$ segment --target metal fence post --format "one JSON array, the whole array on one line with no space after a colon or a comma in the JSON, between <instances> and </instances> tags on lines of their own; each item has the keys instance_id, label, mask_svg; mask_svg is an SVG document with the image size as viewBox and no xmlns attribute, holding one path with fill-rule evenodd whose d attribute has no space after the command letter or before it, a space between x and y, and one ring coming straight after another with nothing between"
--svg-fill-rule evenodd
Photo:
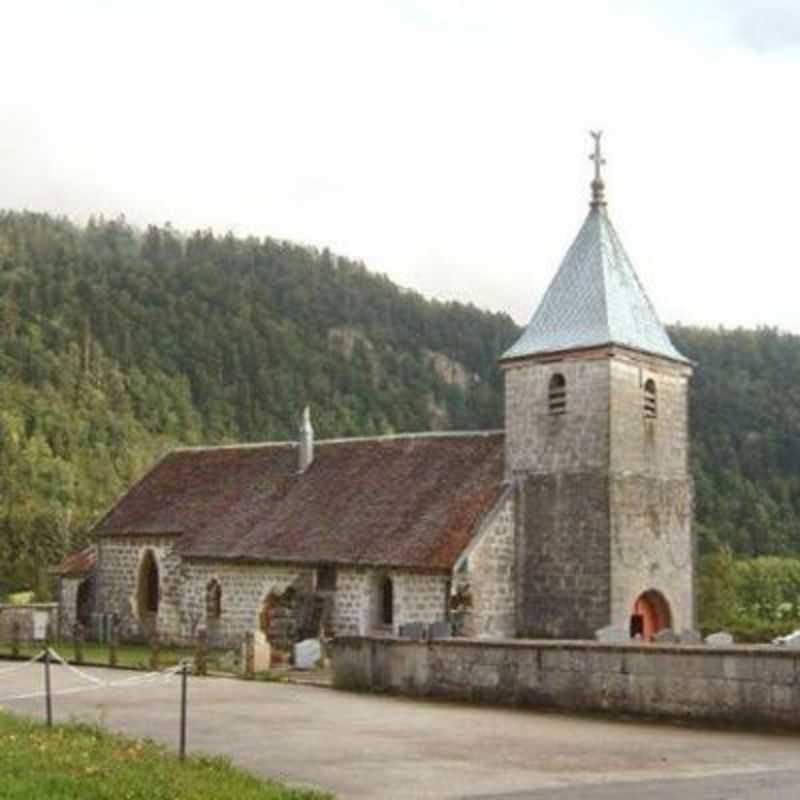
<instances>
[{"instance_id":1,"label":"metal fence post","mask_svg":"<svg viewBox=\"0 0 800 800\"><path fill-rule=\"evenodd\" d=\"M187 717L188 672L188 662L183 661L181 671L181 695L180 718L179 760L184 761L186 757L186 739Z\"/></svg>"},{"instance_id":2,"label":"metal fence post","mask_svg":"<svg viewBox=\"0 0 800 800\"><path fill-rule=\"evenodd\" d=\"M160 651L161 644L159 632L154 630L150 640L150 669L153 671L159 671Z\"/></svg>"},{"instance_id":3,"label":"metal fence post","mask_svg":"<svg viewBox=\"0 0 800 800\"><path fill-rule=\"evenodd\" d=\"M48 645L44 653L44 671L45 693L45 707L47 727L52 728L53 723L52 710L51 684L50 665L50 650Z\"/></svg>"},{"instance_id":4,"label":"metal fence post","mask_svg":"<svg viewBox=\"0 0 800 800\"><path fill-rule=\"evenodd\" d=\"M196 631L195 654L195 674L205 676L207 673L208 647L208 634L206 628L201 627Z\"/></svg>"},{"instance_id":5,"label":"metal fence post","mask_svg":"<svg viewBox=\"0 0 800 800\"><path fill-rule=\"evenodd\" d=\"M118 628L118 621L116 613L111 615L110 622L110 627L108 640L109 652L109 666L113 668L117 666L118 662L118 639L119 635Z\"/></svg>"},{"instance_id":6,"label":"metal fence post","mask_svg":"<svg viewBox=\"0 0 800 800\"><path fill-rule=\"evenodd\" d=\"M74 662L80 666L83 662L83 651L84 629L80 622L76 622L73 627Z\"/></svg>"}]
</instances>

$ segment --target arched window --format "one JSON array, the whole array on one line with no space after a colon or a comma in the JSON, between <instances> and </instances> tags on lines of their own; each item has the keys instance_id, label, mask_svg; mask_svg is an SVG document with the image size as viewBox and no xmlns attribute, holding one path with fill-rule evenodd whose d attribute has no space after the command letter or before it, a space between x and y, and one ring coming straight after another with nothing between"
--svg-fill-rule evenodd
<instances>
[{"instance_id":1,"label":"arched window","mask_svg":"<svg viewBox=\"0 0 800 800\"><path fill-rule=\"evenodd\" d=\"M142 559L139 570L137 591L139 616L143 619L157 615L159 606L159 569L153 551L148 549Z\"/></svg>"},{"instance_id":2,"label":"arched window","mask_svg":"<svg viewBox=\"0 0 800 800\"><path fill-rule=\"evenodd\" d=\"M380 587L380 621L382 625L389 626L393 625L394 595L392 579L387 576L383 578Z\"/></svg>"},{"instance_id":3,"label":"arched window","mask_svg":"<svg viewBox=\"0 0 800 800\"><path fill-rule=\"evenodd\" d=\"M643 412L645 418L654 419L657 415L657 402L656 385L653 379L649 379L644 383L643 404Z\"/></svg>"},{"instance_id":4,"label":"arched window","mask_svg":"<svg viewBox=\"0 0 800 800\"><path fill-rule=\"evenodd\" d=\"M206 602L207 618L211 620L218 619L222 616L222 589L220 584L216 579L212 579L207 586L206 593Z\"/></svg>"},{"instance_id":5,"label":"arched window","mask_svg":"<svg viewBox=\"0 0 800 800\"><path fill-rule=\"evenodd\" d=\"M551 415L560 415L566 413L566 380L562 374L556 373L550 378L548 390L548 410Z\"/></svg>"}]
</instances>

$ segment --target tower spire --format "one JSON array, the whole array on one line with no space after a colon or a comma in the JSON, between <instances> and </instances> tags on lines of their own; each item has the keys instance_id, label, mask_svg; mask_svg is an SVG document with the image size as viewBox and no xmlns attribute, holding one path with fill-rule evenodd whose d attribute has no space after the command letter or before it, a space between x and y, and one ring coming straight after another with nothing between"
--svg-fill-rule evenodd
<instances>
[{"instance_id":1,"label":"tower spire","mask_svg":"<svg viewBox=\"0 0 800 800\"><path fill-rule=\"evenodd\" d=\"M591 189L592 193L590 206L594 209L606 205L605 194L605 186L602 176L601 169L606 162L602 155L601 144L602 130L590 131L590 134L594 140L594 152L589 156L590 160L594 161L594 178L591 184Z\"/></svg>"}]
</instances>

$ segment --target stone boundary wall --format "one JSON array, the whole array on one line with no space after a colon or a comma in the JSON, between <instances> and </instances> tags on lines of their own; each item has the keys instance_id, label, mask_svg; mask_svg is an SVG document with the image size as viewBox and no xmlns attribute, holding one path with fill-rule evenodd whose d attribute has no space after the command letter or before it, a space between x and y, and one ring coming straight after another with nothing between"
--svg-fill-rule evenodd
<instances>
[{"instance_id":1,"label":"stone boundary wall","mask_svg":"<svg viewBox=\"0 0 800 800\"><path fill-rule=\"evenodd\" d=\"M11 641L13 634L13 623L18 622L20 641L31 641L34 636L34 614L38 612L46 614L48 618L47 628L50 636L55 636L58 628L58 605L54 603L33 603L29 604L0 604L0 641L7 642Z\"/></svg>"},{"instance_id":2,"label":"stone boundary wall","mask_svg":"<svg viewBox=\"0 0 800 800\"><path fill-rule=\"evenodd\" d=\"M800 730L800 651L769 646L738 646L719 649L701 645L612 644L586 641L548 641L451 639L423 642L377 637L341 637L333 641L334 685L343 689L380 691L433 698L442 698L587 712L603 712Z\"/></svg>"}]
</instances>

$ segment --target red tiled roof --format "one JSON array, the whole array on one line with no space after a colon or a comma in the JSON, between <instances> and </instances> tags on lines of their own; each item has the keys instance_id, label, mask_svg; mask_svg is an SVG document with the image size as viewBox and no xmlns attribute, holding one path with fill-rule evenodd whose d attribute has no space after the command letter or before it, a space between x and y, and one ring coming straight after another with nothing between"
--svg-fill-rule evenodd
<instances>
[{"instance_id":1,"label":"red tiled roof","mask_svg":"<svg viewBox=\"0 0 800 800\"><path fill-rule=\"evenodd\" d=\"M420 435L316 442L314 461L306 472L298 475L296 443L175 450L134 486L94 529L100 535L181 533L177 551L186 557L393 566L436 569L450 568L469 542L482 516L489 511L502 490L504 438L502 433Z\"/></svg>"},{"instance_id":2,"label":"red tiled roof","mask_svg":"<svg viewBox=\"0 0 800 800\"><path fill-rule=\"evenodd\" d=\"M69 555L60 563L49 570L51 574L63 577L82 577L88 574L95 565L97 557L96 549L93 545L82 550Z\"/></svg>"}]
</instances>

